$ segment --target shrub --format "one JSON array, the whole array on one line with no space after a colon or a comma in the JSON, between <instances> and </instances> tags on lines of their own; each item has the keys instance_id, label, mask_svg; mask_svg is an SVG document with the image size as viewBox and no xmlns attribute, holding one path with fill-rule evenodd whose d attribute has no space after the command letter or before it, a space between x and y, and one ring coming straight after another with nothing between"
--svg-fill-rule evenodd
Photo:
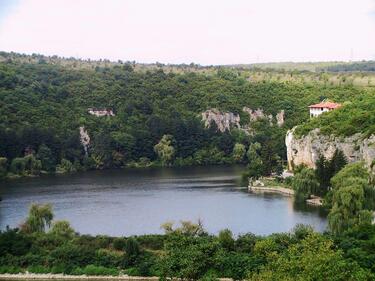
<instances>
[{"instance_id":1,"label":"shrub","mask_svg":"<svg viewBox=\"0 0 375 281\"><path fill-rule=\"evenodd\" d=\"M27 269L28 272L33 273L41 274L45 273L49 273L50 271L50 269L46 267L39 265L32 265L34 266L29 266Z\"/></svg>"},{"instance_id":2,"label":"shrub","mask_svg":"<svg viewBox=\"0 0 375 281\"><path fill-rule=\"evenodd\" d=\"M4 274L6 273L11 274L15 274L19 273L24 272L20 267L16 266L10 266L2 265L4 266L0 266L0 274Z\"/></svg>"},{"instance_id":3,"label":"shrub","mask_svg":"<svg viewBox=\"0 0 375 281\"><path fill-rule=\"evenodd\" d=\"M109 268L101 266L89 265L87 265L83 270L84 274L89 275L105 275L116 276L120 273L119 272L117 269L113 268Z\"/></svg>"},{"instance_id":4,"label":"shrub","mask_svg":"<svg viewBox=\"0 0 375 281\"><path fill-rule=\"evenodd\" d=\"M126 239L121 237L122 238L115 238L113 242L113 248L117 250L124 250L126 242Z\"/></svg>"}]
</instances>

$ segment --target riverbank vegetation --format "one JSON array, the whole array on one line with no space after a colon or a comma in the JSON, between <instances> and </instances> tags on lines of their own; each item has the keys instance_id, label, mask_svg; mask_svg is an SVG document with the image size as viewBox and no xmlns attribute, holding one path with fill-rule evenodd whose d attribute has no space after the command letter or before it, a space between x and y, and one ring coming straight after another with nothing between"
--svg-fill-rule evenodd
<instances>
[{"instance_id":1,"label":"riverbank vegetation","mask_svg":"<svg viewBox=\"0 0 375 281\"><path fill-rule=\"evenodd\" d=\"M251 144L259 143L260 147L256 152L262 163L260 170L262 175L268 175L279 170L286 157L284 137L287 130L309 118L307 106L328 97L340 103L374 93L372 87L356 87L346 83L338 85L270 80L248 80L248 69L225 67L206 68L205 74L198 66L181 67L179 71L170 71L163 65L140 69L138 64L119 62L111 64L103 61L92 67L79 67L80 62L69 59L50 58L2 53L3 59L0 64L0 176L35 176L45 173L63 173L83 170L113 168L126 166L139 167L154 165L198 165L248 163L248 151ZM202 121L201 113L211 108L239 114L242 128L247 128L250 134L246 134L243 129L234 128L221 133L213 123L208 129ZM270 123L268 117L255 121L250 121L249 115L242 110L244 106L263 110L265 116L272 114L274 118L283 109L285 113L285 123L280 127ZM114 116L97 117L88 113L88 108L112 108ZM87 130L90 140L87 155L81 144L79 130L81 126Z\"/></svg>"},{"instance_id":2,"label":"riverbank vegetation","mask_svg":"<svg viewBox=\"0 0 375 281\"><path fill-rule=\"evenodd\" d=\"M375 276L375 254L373 244L375 237L375 225L364 221L360 223L352 224L346 229L341 228L338 232L316 233L309 226L298 225L289 233L281 233L264 236L259 236L249 233L235 236L228 230L223 230L217 235L207 234L201 222L195 224L184 220L179 227L170 222L162 226L165 231L165 235L146 235L127 237L117 237L81 235L75 232L67 221L54 221L51 205L32 205L29 215L19 229L8 229L0 233L0 273L16 273L26 271L36 273L63 273L73 275L115 275L123 274L143 276L158 276L163 279L170 277L193 280L213 280L219 277L228 277L238 280L246 279L253 280L373 280Z\"/></svg>"}]
</instances>

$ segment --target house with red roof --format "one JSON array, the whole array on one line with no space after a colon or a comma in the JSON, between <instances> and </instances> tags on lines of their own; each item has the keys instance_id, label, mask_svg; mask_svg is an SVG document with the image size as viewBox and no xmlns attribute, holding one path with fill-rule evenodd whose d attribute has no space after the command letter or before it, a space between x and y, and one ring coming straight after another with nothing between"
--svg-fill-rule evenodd
<instances>
[{"instance_id":1,"label":"house with red roof","mask_svg":"<svg viewBox=\"0 0 375 281\"><path fill-rule=\"evenodd\" d=\"M310 117L316 117L322 114L322 113L334 110L342 106L341 105L341 104L328 101L323 101L323 102L316 104L310 105L309 107L310 113Z\"/></svg>"}]
</instances>

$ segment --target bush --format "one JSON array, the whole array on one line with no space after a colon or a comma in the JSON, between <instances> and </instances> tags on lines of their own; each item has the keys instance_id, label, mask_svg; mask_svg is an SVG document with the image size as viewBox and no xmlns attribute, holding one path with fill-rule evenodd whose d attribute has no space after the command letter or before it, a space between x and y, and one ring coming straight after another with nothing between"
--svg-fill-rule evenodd
<instances>
[{"instance_id":1,"label":"bush","mask_svg":"<svg viewBox=\"0 0 375 281\"><path fill-rule=\"evenodd\" d=\"M66 271L68 271L66 266L64 265L55 265L57 266L53 266L51 269L51 273L55 274L59 274L62 273L67 274L68 272Z\"/></svg>"},{"instance_id":2,"label":"bush","mask_svg":"<svg viewBox=\"0 0 375 281\"><path fill-rule=\"evenodd\" d=\"M29 266L27 269L28 272L33 273L41 274L45 273L49 273L50 271L50 269L46 267L40 265L37 265L33 266Z\"/></svg>"},{"instance_id":3,"label":"bush","mask_svg":"<svg viewBox=\"0 0 375 281\"><path fill-rule=\"evenodd\" d=\"M4 274L6 273L11 274L15 274L19 273L24 272L20 267L16 266L10 266L2 265L4 266L0 266L0 274Z\"/></svg>"},{"instance_id":4,"label":"bush","mask_svg":"<svg viewBox=\"0 0 375 281\"><path fill-rule=\"evenodd\" d=\"M113 242L113 248L117 250L124 250L126 242L126 239L121 237L122 238L115 238Z\"/></svg>"},{"instance_id":5,"label":"bush","mask_svg":"<svg viewBox=\"0 0 375 281\"><path fill-rule=\"evenodd\" d=\"M111 276L115 276L119 275L119 273L118 269L112 268L102 267L104 266L87 265L83 270L84 274L89 275L102 275Z\"/></svg>"},{"instance_id":6,"label":"bush","mask_svg":"<svg viewBox=\"0 0 375 281\"><path fill-rule=\"evenodd\" d=\"M124 270L124 273L130 276L140 276L140 273L138 268L134 267L129 267L131 268L126 268L128 269Z\"/></svg>"},{"instance_id":7,"label":"bush","mask_svg":"<svg viewBox=\"0 0 375 281\"><path fill-rule=\"evenodd\" d=\"M84 275L84 271L83 269L79 267L75 267L70 273L72 275Z\"/></svg>"}]
</instances>

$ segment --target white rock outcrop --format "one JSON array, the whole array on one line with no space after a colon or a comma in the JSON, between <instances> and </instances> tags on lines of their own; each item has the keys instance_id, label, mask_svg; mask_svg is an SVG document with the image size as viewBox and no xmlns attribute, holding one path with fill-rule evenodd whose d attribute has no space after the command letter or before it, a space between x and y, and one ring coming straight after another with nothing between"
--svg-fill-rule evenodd
<instances>
[{"instance_id":1,"label":"white rock outcrop","mask_svg":"<svg viewBox=\"0 0 375 281\"><path fill-rule=\"evenodd\" d=\"M218 128L219 132L223 132L232 128L242 129L247 132L251 132L251 123L263 119L267 118L272 126L273 122L273 115L271 114L267 116L262 109L258 108L259 109L254 110L248 107L243 107L242 111L249 115L250 126L241 127L240 122L240 118L239 114L234 113L230 112L223 112L215 108L206 110L206 111L201 113L202 119L206 127L210 126L213 121ZM276 122L278 126L282 126L284 123L284 110L282 110L276 114Z\"/></svg>"},{"instance_id":2,"label":"white rock outcrop","mask_svg":"<svg viewBox=\"0 0 375 281\"><path fill-rule=\"evenodd\" d=\"M328 136L321 134L319 129L314 129L305 136L298 138L294 135L294 128L288 131L286 137L285 142L287 150L287 157L289 170L298 165L304 164L311 168L315 168L315 164L320 154L324 155L328 160L332 157L336 149L341 149L350 164L352 162L364 161L368 167L372 167L375 156L375 135L372 135L368 138L364 138L362 134L357 134L347 137Z\"/></svg>"},{"instance_id":3,"label":"white rock outcrop","mask_svg":"<svg viewBox=\"0 0 375 281\"><path fill-rule=\"evenodd\" d=\"M209 127L211 124L211 122L214 122L218 128L219 132L226 132L224 131L229 130L233 127L240 128L240 116L237 114L230 112L222 112L216 109L209 109L202 113L202 119L204 122L206 127Z\"/></svg>"},{"instance_id":4,"label":"white rock outcrop","mask_svg":"<svg viewBox=\"0 0 375 281\"><path fill-rule=\"evenodd\" d=\"M87 131L84 126L80 126L82 127L79 127L80 137L80 141L84 149L85 153L85 155L88 155L88 148L90 144L90 136L89 136Z\"/></svg>"}]
</instances>

